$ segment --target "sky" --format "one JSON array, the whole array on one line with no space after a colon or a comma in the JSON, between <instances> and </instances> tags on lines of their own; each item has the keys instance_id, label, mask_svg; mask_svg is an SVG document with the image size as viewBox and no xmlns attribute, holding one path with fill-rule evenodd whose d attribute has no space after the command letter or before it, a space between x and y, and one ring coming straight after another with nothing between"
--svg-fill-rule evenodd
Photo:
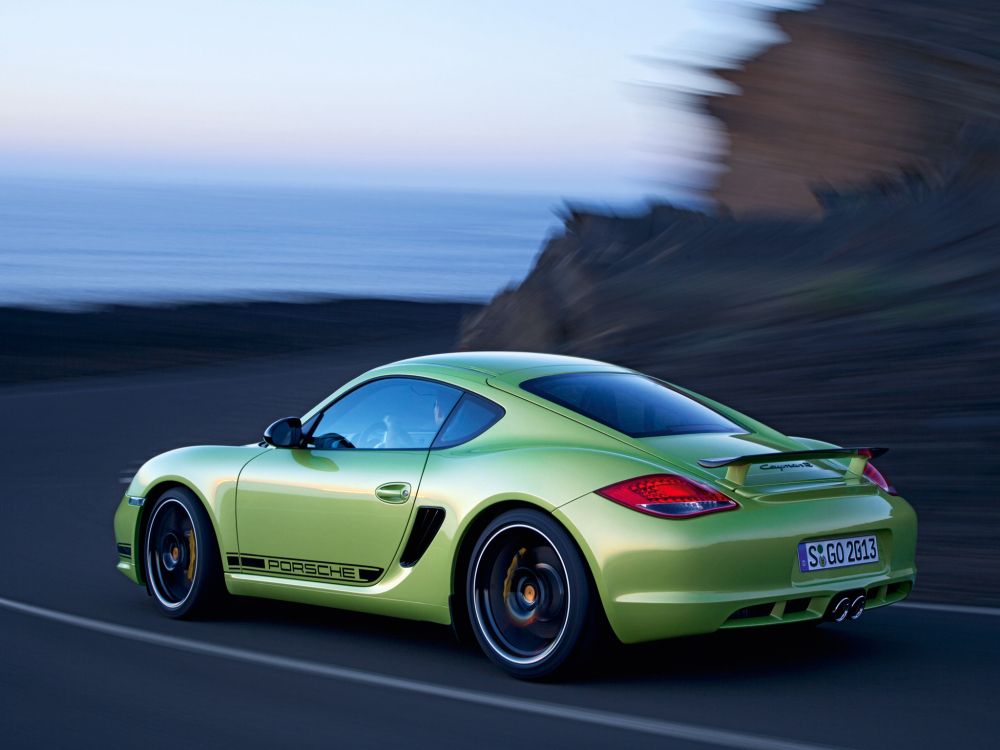
<instances>
[{"instance_id":1,"label":"sky","mask_svg":"<svg viewBox=\"0 0 1000 750\"><path fill-rule=\"evenodd\" d=\"M659 99L655 85L670 84L673 92L716 85L683 66L664 65L661 60L734 59L781 39L750 0L522 1L269 0L78 1L34 0L0 3L0 176L72 177L180 181L239 181L545 192L595 197L646 193L667 174L675 184L699 178L698 156L724 147L724 138L680 95Z\"/></svg>"}]
</instances>

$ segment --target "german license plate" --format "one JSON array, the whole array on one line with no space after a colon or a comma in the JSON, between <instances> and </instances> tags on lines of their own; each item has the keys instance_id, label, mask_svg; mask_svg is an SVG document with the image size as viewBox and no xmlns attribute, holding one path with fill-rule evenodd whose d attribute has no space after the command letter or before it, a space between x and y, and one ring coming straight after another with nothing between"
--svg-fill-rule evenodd
<instances>
[{"instance_id":1,"label":"german license plate","mask_svg":"<svg viewBox=\"0 0 1000 750\"><path fill-rule=\"evenodd\" d=\"M878 547L875 534L855 537L804 542L798 544L798 556L801 573L870 563L879 561Z\"/></svg>"}]
</instances>

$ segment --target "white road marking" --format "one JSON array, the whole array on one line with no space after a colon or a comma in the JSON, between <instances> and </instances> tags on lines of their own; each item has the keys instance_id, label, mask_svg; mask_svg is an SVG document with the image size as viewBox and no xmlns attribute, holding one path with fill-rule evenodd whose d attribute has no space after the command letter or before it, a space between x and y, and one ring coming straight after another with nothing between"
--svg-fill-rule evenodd
<instances>
[{"instance_id":1,"label":"white road marking","mask_svg":"<svg viewBox=\"0 0 1000 750\"><path fill-rule=\"evenodd\" d=\"M381 688L388 688L470 704L545 717L658 736L672 739L742 750L837 750L831 746L788 740L759 735L566 705L532 700L465 689L338 666L315 663L303 660L161 634L32 605L0 597L0 607L16 612L124 639L202 655L212 656L321 677Z\"/></svg>"},{"instance_id":2,"label":"white road marking","mask_svg":"<svg viewBox=\"0 0 1000 750\"><path fill-rule=\"evenodd\" d=\"M1000 616L1000 608L993 607L961 605L941 604L917 602L901 602L891 606L895 607L919 610L936 611L959 614L993 616Z\"/></svg>"}]
</instances>

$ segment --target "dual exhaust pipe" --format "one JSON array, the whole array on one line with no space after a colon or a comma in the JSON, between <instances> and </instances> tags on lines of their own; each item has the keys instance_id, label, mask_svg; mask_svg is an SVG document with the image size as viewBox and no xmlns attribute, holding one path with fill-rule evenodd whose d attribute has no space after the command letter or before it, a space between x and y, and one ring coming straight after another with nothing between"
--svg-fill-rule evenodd
<instances>
[{"instance_id":1,"label":"dual exhaust pipe","mask_svg":"<svg viewBox=\"0 0 1000 750\"><path fill-rule=\"evenodd\" d=\"M867 600L865 594L861 593L845 593L836 595L832 600L826 614L826 620L839 623L848 620L858 620L864 612Z\"/></svg>"}]
</instances>

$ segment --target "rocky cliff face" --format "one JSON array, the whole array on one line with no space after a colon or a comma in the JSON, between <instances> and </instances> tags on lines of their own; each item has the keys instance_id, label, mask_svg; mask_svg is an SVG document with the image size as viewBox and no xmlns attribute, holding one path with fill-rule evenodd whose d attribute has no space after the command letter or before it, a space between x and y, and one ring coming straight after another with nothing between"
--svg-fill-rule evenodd
<instances>
[{"instance_id":1,"label":"rocky cliff face","mask_svg":"<svg viewBox=\"0 0 1000 750\"><path fill-rule=\"evenodd\" d=\"M993 457L1000 433L1000 140L989 126L1000 90L993 61L1000 48L989 41L1000 33L998 10L985 3L935 4L898 0L864 4L842 0L812 19L796 15L791 42L734 77L746 94L714 106L733 134L732 172L720 184L717 194L737 215L711 216L659 204L631 217L568 211L564 233L548 242L528 278L464 322L462 347L557 351L620 362L707 393L787 432L840 442L886 444L894 450L879 462L922 513L922 588L940 598L1000 602L1000 508L994 488L1000 479L1000 462Z\"/></svg>"},{"instance_id":2,"label":"rocky cliff face","mask_svg":"<svg viewBox=\"0 0 1000 750\"><path fill-rule=\"evenodd\" d=\"M895 175L901 167L927 172L939 163L965 126L996 127L1000 118L1000 3L966 0L942 3L929 0L830 0L811 12L782 14L777 20L790 42L774 47L739 71L718 73L740 88L741 96L707 100L708 110L722 121L731 140L730 155L712 197L738 215L773 214L819 215L820 208L812 195L815 185L842 186Z\"/></svg>"}]
</instances>

